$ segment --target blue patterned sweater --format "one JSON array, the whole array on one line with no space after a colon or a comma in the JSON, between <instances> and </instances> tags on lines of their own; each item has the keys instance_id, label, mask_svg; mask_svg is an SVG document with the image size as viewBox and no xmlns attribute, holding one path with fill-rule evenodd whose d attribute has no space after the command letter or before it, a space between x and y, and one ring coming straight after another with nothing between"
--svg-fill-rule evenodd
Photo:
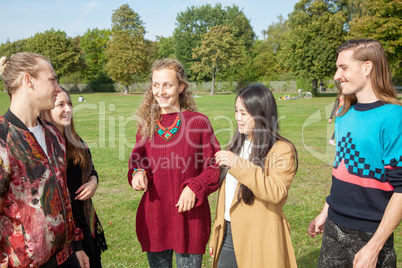
<instances>
[{"instance_id":1,"label":"blue patterned sweater","mask_svg":"<svg viewBox=\"0 0 402 268\"><path fill-rule=\"evenodd\" d=\"M332 186L327 201L329 205L328 217L334 222L347 228L374 233L378 227L388 203L393 193L402 193L402 106L391 104L383 104L379 101L369 104L355 103L345 115L336 118L335 126L336 140L336 154L332 177Z\"/></svg>"}]
</instances>

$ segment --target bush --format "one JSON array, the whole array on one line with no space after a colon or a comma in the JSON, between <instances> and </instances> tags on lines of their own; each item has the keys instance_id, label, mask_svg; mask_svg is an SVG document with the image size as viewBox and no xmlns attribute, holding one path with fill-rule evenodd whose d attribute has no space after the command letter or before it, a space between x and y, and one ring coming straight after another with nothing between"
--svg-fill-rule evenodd
<instances>
[{"instance_id":1,"label":"bush","mask_svg":"<svg viewBox=\"0 0 402 268\"><path fill-rule=\"evenodd\" d=\"M303 89L305 91L312 91L312 83L306 79L302 78L300 78L296 80L296 83L297 89Z\"/></svg>"}]
</instances>

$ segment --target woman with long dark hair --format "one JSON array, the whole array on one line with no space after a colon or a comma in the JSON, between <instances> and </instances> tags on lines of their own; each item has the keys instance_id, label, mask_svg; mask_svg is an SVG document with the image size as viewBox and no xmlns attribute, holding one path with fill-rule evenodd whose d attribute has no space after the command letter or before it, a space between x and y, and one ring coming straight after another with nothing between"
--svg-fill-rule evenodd
<instances>
[{"instance_id":1,"label":"woman with long dark hair","mask_svg":"<svg viewBox=\"0 0 402 268\"><path fill-rule=\"evenodd\" d=\"M215 154L217 163L223 167L221 174L221 186L218 200L215 224L213 228L210 244L210 253L213 257L213 267L297 267L290 236L289 225L282 211L283 206L287 199L288 191L297 169L297 150L291 142L279 134L277 108L275 99L268 88L258 85L252 85L241 90L236 98L235 115L238 127L226 150L221 150Z\"/></svg>"},{"instance_id":2,"label":"woman with long dark hair","mask_svg":"<svg viewBox=\"0 0 402 268\"><path fill-rule=\"evenodd\" d=\"M73 110L71 98L65 89L61 88L62 92L58 93L55 104L55 108L41 114L42 117L52 122L64 137L66 144L67 172L67 182L72 204L73 216L76 221L77 227L83 230L84 239L82 243L84 251L88 256L90 260L90 268L101 268L101 254L107 247L103 229L96 213L91 199L94 195L98 186L98 175L94 167L90 151L86 144L75 131L73 120Z\"/></svg>"}]
</instances>

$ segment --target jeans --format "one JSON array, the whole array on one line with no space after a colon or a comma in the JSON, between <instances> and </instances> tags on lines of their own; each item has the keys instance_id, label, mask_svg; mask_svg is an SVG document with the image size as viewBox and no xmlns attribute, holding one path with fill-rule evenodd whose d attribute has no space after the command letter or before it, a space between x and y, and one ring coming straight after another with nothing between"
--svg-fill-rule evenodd
<instances>
[{"instance_id":1,"label":"jeans","mask_svg":"<svg viewBox=\"0 0 402 268\"><path fill-rule=\"evenodd\" d=\"M238 268L237 263L235 255L233 241L232 237L231 224L230 222L226 221L226 228L221 251L219 255L218 266L216 267L221 268Z\"/></svg>"},{"instance_id":2,"label":"jeans","mask_svg":"<svg viewBox=\"0 0 402 268\"><path fill-rule=\"evenodd\" d=\"M167 250L159 252L147 252L148 261L151 268L172 268L173 250ZM202 262L202 254L182 254L175 252L177 268L201 268Z\"/></svg>"},{"instance_id":3,"label":"jeans","mask_svg":"<svg viewBox=\"0 0 402 268\"><path fill-rule=\"evenodd\" d=\"M333 268L343 267L341 268L353 267L354 256L364 247L374 234L362 231L350 229L336 224L327 218L324 228L322 243L318 264L318 268L328 268L335 267ZM376 268L396 268L396 254L394 248L393 233L388 240L387 240L379 254Z\"/></svg>"}]
</instances>

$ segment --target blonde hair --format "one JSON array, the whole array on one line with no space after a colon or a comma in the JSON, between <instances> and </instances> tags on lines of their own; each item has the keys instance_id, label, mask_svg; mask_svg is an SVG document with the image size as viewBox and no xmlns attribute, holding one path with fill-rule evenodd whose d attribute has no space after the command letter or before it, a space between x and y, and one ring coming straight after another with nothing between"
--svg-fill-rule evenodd
<instances>
[{"instance_id":1,"label":"blonde hair","mask_svg":"<svg viewBox=\"0 0 402 268\"><path fill-rule=\"evenodd\" d=\"M10 97L13 92L21 86L21 78L24 73L29 73L32 77L36 78L41 66L38 63L38 59L42 59L50 63L50 61L45 57L41 55L37 54L24 52L20 52L12 55L8 60L6 56L1 57L0 62L0 74L2 78L5 87Z\"/></svg>"},{"instance_id":2,"label":"blonde hair","mask_svg":"<svg viewBox=\"0 0 402 268\"><path fill-rule=\"evenodd\" d=\"M189 90L189 84L185 74L185 71L181 63L175 59L165 58L166 59L161 59L154 62L151 68L150 77L150 83L147 89L142 103L136 113L137 116L143 120L140 124L141 125L140 132L141 136L145 139L151 139L156 129L156 121L160 118L161 114L161 110L159 105L154 96L152 90L152 75L155 70L169 69L175 71L180 85L184 85L183 91L179 95L179 103L181 108L190 111L195 111L196 107L194 99L191 92Z\"/></svg>"},{"instance_id":3,"label":"blonde hair","mask_svg":"<svg viewBox=\"0 0 402 268\"><path fill-rule=\"evenodd\" d=\"M369 76L374 93L376 95L377 99L386 104L394 104L401 105L397 98L397 93L391 78L391 73L385 53L380 42L370 39L353 39L355 40L350 40L338 47L337 51L338 55L343 51L349 50L353 51L353 58L358 61L364 62L368 61L372 62L372 69ZM344 106L340 114L341 115L345 114L353 104L357 102L357 97L353 94L344 96ZM341 91L339 87L337 89Z\"/></svg>"}]
</instances>

